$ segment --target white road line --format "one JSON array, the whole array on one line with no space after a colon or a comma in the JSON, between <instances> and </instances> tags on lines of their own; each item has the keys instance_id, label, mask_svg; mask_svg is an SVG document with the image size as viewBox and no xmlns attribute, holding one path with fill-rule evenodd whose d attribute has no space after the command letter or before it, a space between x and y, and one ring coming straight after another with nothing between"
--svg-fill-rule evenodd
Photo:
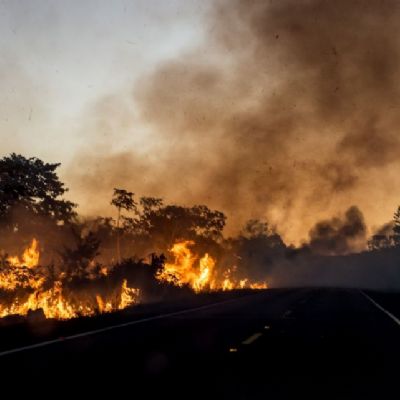
<instances>
[{"instance_id":1,"label":"white road line","mask_svg":"<svg viewBox=\"0 0 400 400\"><path fill-rule=\"evenodd\" d=\"M12 349L0 352L0 357L16 353L51 345L90 336L109 331L126 327L144 323L156 320L163 319L175 316L198 311L210 308L224 304L238 301L242 299L257 295L260 293L257 293L233 299L231 299L189 309L154 316L132 321L125 323L109 326L102 328L68 336L41 342L34 344Z\"/></svg>"},{"instance_id":2,"label":"white road line","mask_svg":"<svg viewBox=\"0 0 400 400\"><path fill-rule=\"evenodd\" d=\"M262 336L262 333L255 333L244 341L241 343L244 345L248 345L252 343L260 337Z\"/></svg>"},{"instance_id":3,"label":"white road line","mask_svg":"<svg viewBox=\"0 0 400 400\"><path fill-rule=\"evenodd\" d=\"M400 319L399 319L394 315L390 312L384 308L365 293L362 291L360 291L366 298L380 310L386 314L389 317L398 325L400 326Z\"/></svg>"}]
</instances>

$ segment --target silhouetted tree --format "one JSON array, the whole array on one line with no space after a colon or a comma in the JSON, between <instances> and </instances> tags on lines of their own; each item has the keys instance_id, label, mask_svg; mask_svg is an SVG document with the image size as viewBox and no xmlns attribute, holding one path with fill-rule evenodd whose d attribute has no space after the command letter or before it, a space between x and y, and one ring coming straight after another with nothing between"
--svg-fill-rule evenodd
<instances>
[{"instance_id":1,"label":"silhouetted tree","mask_svg":"<svg viewBox=\"0 0 400 400\"><path fill-rule=\"evenodd\" d=\"M136 210L137 205L134 199L134 193L127 191L123 189L114 188L114 191L111 203L113 205L117 208L118 212L117 217L117 260L119 264L121 262L120 241L120 228L121 210L132 211Z\"/></svg>"},{"instance_id":2,"label":"silhouetted tree","mask_svg":"<svg viewBox=\"0 0 400 400\"><path fill-rule=\"evenodd\" d=\"M24 211L33 216L43 216L52 220L57 224L64 224L71 221L76 215L74 210L75 204L62 198L62 197L68 190L65 186L59 179L55 171L60 165L59 163L49 164L35 157L29 158L13 153L9 156L3 157L0 161L0 219L5 220L9 219L13 209L17 208ZM15 222L10 221L12 228L15 229Z\"/></svg>"},{"instance_id":3,"label":"silhouetted tree","mask_svg":"<svg viewBox=\"0 0 400 400\"><path fill-rule=\"evenodd\" d=\"M67 275L68 278L77 277L82 278L86 277L90 269L90 264L94 262L95 257L99 255L99 251L100 241L93 232L89 232L87 235L83 236L77 230L73 229L72 232L75 242L75 246L72 248L65 247L63 251L60 254L62 261L62 266Z\"/></svg>"},{"instance_id":4,"label":"silhouetted tree","mask_svg":"<svg viewBox=\"0 0 400 400\"><path fill-rule=\"evenodd\" d=\"M393 236L388 236L380 234L376 234L371 237L367 244L370 251L378 250L393 247L394 243Z\"/></svg>"},{"instance_id":5,"label":"silhouetted tree","mask_svg":"<svg viewBox=\"0 0 400 400\"><path fill-rule=\"evenodd\" d=\"M247 221L239 236L239 240L243 242L248 242L259 243L260 247L269 248L284 248L286 247L280 235L275 232L269 226L267 222L261 221L257 219L252 219Z\"/></svg>"},{"instance_id":6,"label":"silhouetted tree","mask_svg":"<svg viewBox=\"0 0 400 400\"><path fill-rule=\"evenodd\" d=\"M218 211L212 210L205 206L186 207L174 205L169 205L163 206L160 199L146 198L141 198L141 207L134 222L133 230L139 235L143 237L150 238L156 243L159 250L164 250L169 247L175 240L184 239L190 239L194 240L203 239L217 240L222 237L222 231L224 227L226 218L224 214Z\"/></svg>"},{"instance_id":7,"label":"silhouetted tree","mask_svg":"<svg viewBox=\"0 0 400 400\"><path fill-rule=\"evenodd\" d=\"M241 236L245 238L250 238L261 237L266 237L270 235L271 231L269 227L268 223L261 221L257 219L252 219L247 221L244 227L241 232Z\"/></svg>"},{"instance_id":8,"label":"silhouetted tree","mask_svg":"<svg viewBox=\"0 0 400 400\"><path fill-rule=\"evenodd\" d=\"M268 223L257 219L253 219L246 222L238 237L227 240L227 244L235 256L234 262L242 273L255 279L265 279L266 274L273 265L275 261L283 257L287 249L281 237L269 227Z\"/></svg>"},{"instance_id":9,"label":"silhouetted tree","mask_svg":"<svg viewBox=\"0 0 400 400\"><path fill-rule=\"evenodd\" d=\"M400 244L400 206L399 206L394 214L393 221L394 222L393 229L393 239L396 246L399 246Z\"/></svg>"},{"instance_id":10,"label":"silhouetted tree","mask_svg":"<svg viewBox=\"0 0 400 400\"><path fill-rule=\"evenodd\" d=\"M222 232L225 226L226 222L226 216L221 212L217 210L210 210L207 206L203 205L197 205L191 208L191 214L193 219L194 229L197 235L216 240L220 239L222 236Z\"/></svg>"},{"instance_id":11,"label":"silhouetted tree","mask_svg":"<svg viewBox=\"0 0 400 400\"><path fill-rule=\"evenodd\" d=\"M82 224L81 229L94 232L101 242L109 241L112 237L113 231L115 224L114 218L108 217L99 217L101 216L90 219L86 219Z\"/></svg>"}]
</instances>

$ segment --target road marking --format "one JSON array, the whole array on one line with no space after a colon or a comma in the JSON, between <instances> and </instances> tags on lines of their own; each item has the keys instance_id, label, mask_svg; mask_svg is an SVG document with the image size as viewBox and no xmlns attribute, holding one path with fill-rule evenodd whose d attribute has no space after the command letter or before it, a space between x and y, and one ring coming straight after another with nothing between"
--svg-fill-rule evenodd
<instances>
[{"instance_id":1,"label":"road marking","mask_svg":"<svg viewBox=\"0 0 400 400\"><path fill-rule=\"evenodd\" d=\"M231 352L237 352L238 351L237 348L230 348L229 351L229 352L233 353Z\"/></svg>"},{"instance_id":2,"label":"road marking","mask_svg":"<svg viewBox=\"0 0 400 400\"><path fill-rule=\"evenodd\" d=\"M119 324L97 329L59 338L41 342L34 344L8 350L0 352L0 357L6 356L12 354L30 350L68 341L90 336L113 330L157 320L198 311L210 308L224 304L235 302L250 297L259 295L262 293L256 293L232 299L226 300L189 309L163 314Z\"/></svg>"},{"instance_id":3,"label":"road marking","mask_svg":"<svg viewBox=\"0 0 400 400\"><path fill-rule=\"evenodd\" d=\"M241 343L244 345L248 345L252 343L258 339L258 338L262 336L262 333L255 333L244 341Z\"/></svg>"},{"instance_id":4,"label":"road marking","mask_svg":"<svg viewBox=\"0 0 400 400\"><path fill-rule=\"evenodd\" d=\"M384 308L369 296L365 293L362 291L360 291L370 302L374 304L377 308L383 312L389 317L398 325L400 326L400 319L399 319L394 315L390 312Z\"/></svg>"}]
</instances>

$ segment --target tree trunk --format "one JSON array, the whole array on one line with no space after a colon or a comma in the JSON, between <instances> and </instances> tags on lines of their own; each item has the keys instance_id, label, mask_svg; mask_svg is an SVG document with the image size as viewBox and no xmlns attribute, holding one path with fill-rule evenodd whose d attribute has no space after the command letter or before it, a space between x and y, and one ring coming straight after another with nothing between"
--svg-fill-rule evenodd
<instances>
[{"instance_id":1,"label":"tree trunk","mask_svg":"<svg viewBox=\"0 0 400 400\"><path fill-rule=\"evenodd\" d=\"M120 242L120 226L119 228L120 222L120 207L118 208L117 225L117 261L119 265L121 262Z\"/></svg>"}]
</instances>

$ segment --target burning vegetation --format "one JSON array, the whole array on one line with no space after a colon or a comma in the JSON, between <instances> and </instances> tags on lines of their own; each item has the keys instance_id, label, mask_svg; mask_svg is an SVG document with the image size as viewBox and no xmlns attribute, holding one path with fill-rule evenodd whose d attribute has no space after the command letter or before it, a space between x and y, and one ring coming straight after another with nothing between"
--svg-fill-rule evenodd
<instances>
[{"instance_id":1,"label":"burning vegetation","mask_svg":"<svg viewBox=\"0 0 400 400\"><path fill-rule=\"evenodd\" d=\"M184 207L172 205L164 205L161 199L142 197L137 204L134 194L123 189L115 189L111 204L117 208L117 219L105 218L82 219L75 213L75 204L62 198L66 190L55 171L59 164L47 164L36 158L27 158L13 154L0 160L0 226L1 234L0 245L2 249L0 269L0 317L17 314L22 315L41 310L46 318L68 319L83 316L89 316L121 310L153 296L160 297L160 293L171 292L175 289L188 289L193 292L258 288L267 288L264 279L253 280L234 260L233 253L228 258L222 232L226 217L220 211L212 211L207 206ZM19 256L19 243L25 243L26 247Z\"/></svg>"},{"instance_id":2,"label":"burning vegetation","mask_svg":"<svg viewBox=\"0 0 400 400\"><path fill-rule=\"evenodd\" d=\"M121 287L109 296L105 296L98 293L94 295L86 294L75 294L65 288L63 273L55 280L50 281L49 277L39 265L40 253L38 249L38 241L33 239L31 245L23 253L21 259L17 256L6 257L3 261L0 276L0 288L6 293L0 302L0 317L16 314L25 315L30 311L42 310L46 318L68 319L80 316L90 316L98 313L109 312L123 309L137 302L141 290L128 287L126 278L122 282Z\"/></svg>"},{"instance_id":3,"label":"burning vegetation","mask_svg":"<svg viewBox=\"0 0 400 400\"><path fill-rule=\"evenodd\" d=\"M76 293L68 288L68 283L65 279L66 275L62 273L55 279L51 281L43 268L39 264L40 256L38 240L33 239L31 244L23 253L21 259L17 256L7 256L3 261L0 276L0 287L7 295L0 300L0 317L17 314L24 315L31 311L42 310L46 318L68 319L83 316L88 316L120 310L137 303L140 298L140 289L129 287L126 278L123 279L121 285L106 295L96 292L88 293L84 292ZM162 282L164 281L180 287L187 285L196 292L205 291L241 289L246 288L267 288L266 282L254 283L249 283L247 279L235 280L230 269L218 274L215 260L207 254L199 258L190 251L189 246L195 243L191 241L184 241L173 245L171 252L175 258L175 263L164 263L155 274L155 278ZM90 279L94 281L108 274L107 269L101 267L97 276L92 274Z\"/></svg>"},{"instance_id":4,"label":"burning vegetation","mask_svg":"<svg viewBox=\"0 0 400 400\"><path fill-rule=\"evenodd\" d=\"M190 246L194 245L194 241L182 241L174 244L170 251L174 257L174 263L166 262L161 270L159 270L156 276L160 281L164 281L172 283L178 286L188 285L196 292L207 290L228 290L250 288L267 289L267 282L249 282L248 278L239 279L235 277L237 271L237 267L220 271L216 269L216 261L207 253L201 257L194 255L190 249Z\"/></svg>"},{"instance_id":5,"label":"burning vegetation","mask_svg":"<svg viewBox=\"0 0 400 400\"><path fill-rule=\"evenodd\" d=\"M13 154L0 160L0 281L0 317L41 313L45 318L67 319L117 311L142 302L159 301L179 295L214 291L264 289L268 287L302 285L331 285L371 287L398 287L400 280L397 264L400 239L400 210L396 214L393 223L378 235L373 236L369 243L370 252L362 252L366 247L366 229L362 213L357 207L352 207L342 216L319 222L310 232L310 241L297 248L286 245L278 233L265 222L258 220L249 220L236 237L224 237L225 215L204 205L184 206L165 204L161 198L142 197L137 201L134 194L124 189L115 189L110 203L117 208L117 220L108 217L84 218L75 213L76 205L62 197L67 191L55 172L59 164L48 164L38 159ZM362 251L359 255L351 255L355 251Z\"/></svg>"},{"instance_id":6,"label":"burning vegetation","mask_svg":"<svg viewBox=\"0 0 400 400\"><path fill-rule=\"evenodd\" d=\"M30 311L42 310L46 318L68 319L80 316L88 316L120 310L137 303L140 298L140 289L129 287L126 278L123 279L121 285L106 295L85 292L75 293L69 289L65 273L61 273L56 279L51 281L49 276L39 264L40 256L38 240L33 239L31 244L23 253L21 259L17 256L6 256L2 263L0 275L0 287L7 295L0 300L0 317L16 314L25 316ZM246 288L259 289L266 289L268 285L264 282L251 283L247 278L238 280L234 276L236 267L222 271L216 271L216 261L207 254L200 258L192 253L188 246L194 245L194 241L182 241L174 244L170 251L174 257L174 263L165 262L156 272L155 278L162 282L166 282L181 287L187 285L195 292L206 291L242 289ZM107 268L100 268L97 275L91 274L90 279L94 281L108 275Z\"/></svg>"},{"instance_id":7,"label":"burning vegetation","mask_svg":"<svg viewBox=\"0 0 400 400\"><path fill-rule=\"evenodd\" d=\"M206 47L197 47L150 69L132 91L138 120L146 123L156 144L148 151L116 151L115 145L130 126L131 108L108 97L89 119L96 124L86 132L95 144L101 135L102 146L86 146L65 172L86 197L86 209L104 210L113 205L116 217L102 216L83 217L77 213L77 205L66 198L68 190L57 174L58 164L14 154L0 158L0 316L42 311L45 317L64 319L116 311L141 302L164 299L178 293L290 286L325 285L399 289L400 285L400 207L390 221L372 235L359 207L378 218L394 203L400 145L398 104L400 49L398 34L400 3L393 0L360 2L344 0L328 1L317 0L268 2L261 0L223 0L210 9L210 28ZM234 237L225 236L226 214L196 201L206 201L232 214ZM161 195L187 205L171 204L158 197L139 197L129 190L132 181L139 192ZM264 216L268 221L253 219L245 222L249 215ZM113 181L120 185L109 200ZM287 246L280 234L293 244Z\"/></svg>"}]
</instances>

